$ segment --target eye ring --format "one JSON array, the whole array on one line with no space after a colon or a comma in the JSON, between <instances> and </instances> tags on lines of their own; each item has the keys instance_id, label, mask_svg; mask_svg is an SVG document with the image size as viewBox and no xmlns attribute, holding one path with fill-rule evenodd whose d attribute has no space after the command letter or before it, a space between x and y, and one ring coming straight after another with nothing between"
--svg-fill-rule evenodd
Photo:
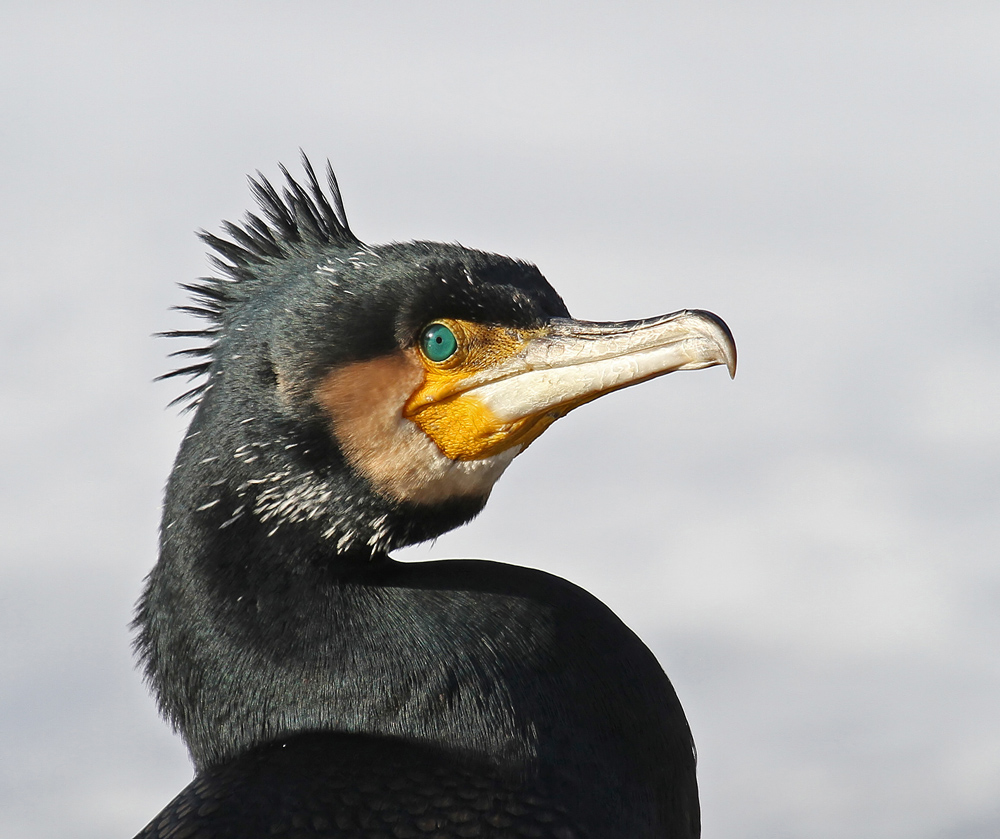
<instances>
[{"instance_id":1,"label":"eye ring","mask_svg":"<svg viewBox=\"0 0 1000 839\"><path fill-rule=\"evenodd\" d=\"M443 362L452 357L458 349L458 341L453 331L446 324L435 322L430 324L422 330L419 342L420 349L426 358L435 363Z\"/></svg>"}]
</instances>

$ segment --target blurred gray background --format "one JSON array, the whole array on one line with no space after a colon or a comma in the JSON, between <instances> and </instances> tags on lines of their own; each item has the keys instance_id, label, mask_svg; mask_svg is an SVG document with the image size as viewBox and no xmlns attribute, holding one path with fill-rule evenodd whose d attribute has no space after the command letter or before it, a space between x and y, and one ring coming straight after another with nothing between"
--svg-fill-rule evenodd
<instances>
[{"instance_id":1,"label":"blurred gray background","mask_svg":"<svg viewBox=\"0 0 1000 839\"><path fill-rule=\"evenodd\" d=\"M366 242L434 238L514 255L537 263L579 318L618 320L692 307L713 309L730 323L741 351L735 383L721 369L676 375L606 398L560 422L509 470L479 521L406 557L477 556L543 567L585 586L611 605L657 652L683 700L699 746L706 837L980 838L1000 835L1000 9L995 2L402 3L14 2L6 0L0 32L0 346L0 836L132 837L191 777L184 748L158 717L130 657L129 613L155 557L160 494L187 419L166 406L181 384L154 383L172 346L151 333L184 324L177 285L209 271L203 247L192 234L252 207L244 175L298 166L299 148L337 168L353 228Z\"/></svg>"}]
</instances>

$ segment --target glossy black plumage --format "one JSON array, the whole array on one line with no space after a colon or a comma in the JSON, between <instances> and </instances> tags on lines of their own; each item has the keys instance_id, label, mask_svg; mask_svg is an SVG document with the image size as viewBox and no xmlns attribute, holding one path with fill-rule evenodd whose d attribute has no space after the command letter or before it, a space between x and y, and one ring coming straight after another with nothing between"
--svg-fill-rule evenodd
<instances>
[{"instance_id":1,"label":"glossy black plumage","mask_svg":"<svg viewBox=\"0 0 1000 839\"><path fill-rule=\"evenodd\" d=\"M605 606L577 586L542 572L480 560L398 564L387 555L394 548L435 537L479 513L487 497L458 497L427 505L390 498L350 463L313 394L328 371L407 349L428 320L448 317L531 330L569 313L534 265L436 242L364 247L349 229L331 172L331 200L325 197L307 162L308 191L291 180L283 197L262 178L253 185L266 218L225 227L233 243L204 234L219 255L223 276L190 287L196 298L191 310L211 321L205 330L174 334L208 338L208 346L191 351L205 360L177 372L205 376L189 393L197 408L167 488L159 562L151 574L137 614L137 647L162 711L186 740L198 777L139 836L302 837L519 836L633 839L698 836L699 819L692 737L673 689L649 649Z\"/></svg>"}]
</instances>

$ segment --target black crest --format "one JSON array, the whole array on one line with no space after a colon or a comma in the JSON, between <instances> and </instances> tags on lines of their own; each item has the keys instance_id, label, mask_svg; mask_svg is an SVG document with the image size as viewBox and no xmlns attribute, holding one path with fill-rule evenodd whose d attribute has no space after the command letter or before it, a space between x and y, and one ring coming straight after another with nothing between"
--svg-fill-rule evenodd
<instances>
[{"instance_id":1,"label":"black crest","mask_svg":"<svg viewBox=\"0 0 1000 839\"><path fill-rule=\"evenodd\" d=\"M227 308L252 296L267 274L266 267L291 257L326 247L345 248L362 245L349 227L337 179L328 160L326 170L329 197L324 191L309 160L303 152L302 163L306 178L305 187L295 180L284 165L278 164L287 183L280 192L258 170L256 179L248 179L262 217L248 212L242 225L226 221L221 224L230 241L203 230L197 234L215 252L209 256L220 276L200 278L197 282L180 284L191 296L191 303L175 308L208 321L204 329L176 330L160 333L161 337L200 339L209 343L171 353L171 357L181 357L198 360L160 376L157 380L183 376L196 381L195 385L170 403L184 405L186 411L194 408L208 385L207 377L216 349L217 337L223 326Z\"/></svg>"}]
</instances>

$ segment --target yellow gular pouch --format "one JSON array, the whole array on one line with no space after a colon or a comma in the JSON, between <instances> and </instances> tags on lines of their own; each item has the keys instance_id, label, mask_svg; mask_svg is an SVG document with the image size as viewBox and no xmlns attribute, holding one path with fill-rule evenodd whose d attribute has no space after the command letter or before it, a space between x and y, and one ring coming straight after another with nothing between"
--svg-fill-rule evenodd
<instances>
[{"instance_id":1,"label":"yellow gular pouch","mask_svg":"<svg viewBox=\"0 0 1000 839\"><path fill-rule=\"evenodd\" d=\"M453 460L466 461L486 459L516 446L526 447L566 410L553 410L512 420L502 420L474 393L477 387L519 372L516 358L528 343L544 334L544 329L520 330L508 327L486 325L448 318L435 321L423 330L413 351L426 371L424 379L407 401L402 415L416 424L437 446L445 456Z\"/></svg>"}]
</instances>

